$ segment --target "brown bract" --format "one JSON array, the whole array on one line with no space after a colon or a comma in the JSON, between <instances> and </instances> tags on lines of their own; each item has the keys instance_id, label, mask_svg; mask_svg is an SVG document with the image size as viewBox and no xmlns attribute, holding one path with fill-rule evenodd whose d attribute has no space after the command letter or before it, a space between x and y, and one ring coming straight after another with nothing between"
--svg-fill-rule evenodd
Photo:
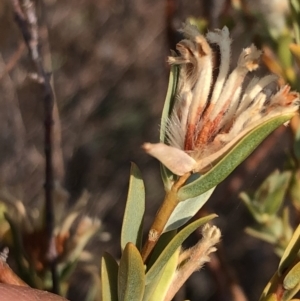
<instances>
[{"instance_id":1,"label":"brown bract","mask_svg":"<svg viewBox=\"0 0 300 301\"><path fill-rule=\"evenodd\" d=\"M67 299L57 295L48 292L30 288L31 287L20 286L5 284L0 283L0 301L67 301Z\"/></svg>"}]
</instances>

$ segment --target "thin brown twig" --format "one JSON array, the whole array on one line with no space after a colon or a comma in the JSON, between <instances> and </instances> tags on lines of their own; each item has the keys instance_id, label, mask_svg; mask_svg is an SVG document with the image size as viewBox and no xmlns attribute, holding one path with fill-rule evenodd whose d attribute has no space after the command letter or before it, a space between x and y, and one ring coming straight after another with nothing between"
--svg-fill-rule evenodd
<instances>
[{"instance_id":1,"label":"thin brown twig","mask_svg":"<svg viewBox=\"0 0 300 301\"><path fill-rule=\"evenodd\" d=\"M53 122L52 138L53 158L53 163L52 161L54 177L58 182L63 182L65 174L65 169L64 164L63 153L61 144L62 140L61 122L59 112L54 86L54 79L51 75L50 83L52 88L53 94L53 116L52 114ZM49 35L47 23L47 16L44 2L40 2L41 6L41 23L39 27L40 40L43 46L42 50L42 54L44 65L46 70L51 70L52 66L52 61L51 50L49 40Z\"/></svg>"},{"instance_id":2,"label":"thin brown twig","mask_svg":"<svg viewBox=\"0 0 300 301\"><path fill-rule=\"evenodd\" d=\"M39 36L36 8L34 2L30 0L22 0L22 7L20 4L19 0L11 0L15 15L15 19L23 36L25 43L27 46L32 63L33 62L35 69L35 78L37 82L41 84L44 92L44 134L45 156L45 183L44 187L45 191L45 228L48 239L48 248L47 255L52 275L52 280L53 292L59 294L59 286L56 265L57 254L53 230L54 230L53 190L53 178L52 155L52 142L53 120L53 107L54 101L52 88L50 82L50 76L46 73L40 53Z\"/></svg>"}]
</instances>

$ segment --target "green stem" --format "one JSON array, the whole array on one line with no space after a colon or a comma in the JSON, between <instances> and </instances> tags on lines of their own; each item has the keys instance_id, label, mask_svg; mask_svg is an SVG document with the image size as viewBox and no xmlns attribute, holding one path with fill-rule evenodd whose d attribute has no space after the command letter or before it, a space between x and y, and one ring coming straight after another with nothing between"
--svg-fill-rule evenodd
<instances>
[{"instance_id":1,"label":"green stem","mask_svg":"<svg viewBox=\"0 0 300 301\"><path fill-rule=\"evenodd\" d=\"M143 248L142 253L142 257L144 262L145 262L155 246L163 231L165 226L169 219L172 213L179 202L177 194L178 190L183 186L191 174L192 173L187 173L180 177L173 185L170 191L166 193L164 200L155 217L155 219L150 229L147 240Z\"/></svg>"}]
</instances>

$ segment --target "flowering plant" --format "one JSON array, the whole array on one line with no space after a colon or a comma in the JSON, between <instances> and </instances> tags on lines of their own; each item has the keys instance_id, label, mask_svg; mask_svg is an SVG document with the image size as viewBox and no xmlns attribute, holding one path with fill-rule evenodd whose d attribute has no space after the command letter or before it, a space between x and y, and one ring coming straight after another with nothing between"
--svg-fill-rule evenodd
<instances>
[{"instance_id":1,"label":"flowering plant","mask_svg":"<svg viewBox=\"0 0 300 301\"><path fill-rule=\"evenodd\" d=\"M280 125L285 124L295 115L299 107L299 94L291 91L288 85L280 87L276 84L276 75L267 75L261 78L255 77L245 86L246 74L257 69L261 52L253 45L241 52L236 68L229 74L230 44L229 32L227 28L210 32L205 37L201 35L196 27L186 23L182 31L186 38L177 44L178 55L174 52L168 60L172 66L168 91L162 116L160 142L156 144L146 143L142 146L146 152L155 157L161 162L162 176L165 185L166 195L150 229L147 240L142 248L142 229L144 209L144 188L140 173L136 166L132 166L130 185L122 229L121 244L123 252L119 266L108 254L104 255L102 262L102 300L171 300L189 276L209 260L209 255L216 250L215 246L220 240L220 230L206 223L202 230L202 240L189 250L182 251L180 245L189 234L201 225L212 219L216 215L211 215L197 220L189 225L185 225L209 198L216 185L220 182L255 149L264 138ZM269 298L271 290L267 289L262 298ZM177 233L180 226L184 226L181 231ZM290 246L295 245L295 237Z\"/></svg>"}]
</instances>

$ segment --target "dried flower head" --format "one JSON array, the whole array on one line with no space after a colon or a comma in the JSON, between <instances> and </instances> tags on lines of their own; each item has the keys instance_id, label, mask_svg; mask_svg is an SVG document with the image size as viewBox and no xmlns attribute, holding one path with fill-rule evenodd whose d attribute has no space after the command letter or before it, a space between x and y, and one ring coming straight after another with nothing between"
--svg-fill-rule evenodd
<instances>
[{"instance_id":1,"label":"dried flower head","mask_svg":"<svg viewBox=\"0 0 300 301\"><path fill-rule=\"evenodd\" d=\"M234 145L255 128L272 118L297 111L299 106L299 94L290 91L290 87L286 85L280 88L272 89L269 84L276 83L276 76L268 75L261 78L254 77L245 88L243 84L248 73L257 69L261 53L254 45L242 50L235 68L230 72L231 41L227 27L207 33L206 37L200 34L196 27L186 24L183 29L185 39L177 44L179 55L173 54L168 60L170 64L180 65L180 73L177 86L177 94L174 106L168 120L166 144L162 143L154 144L146 143L142 146L151 155L159 160L175 174L182 175L188 172L196 172L205 173L227 153Z\"/></svg>"}]
</instances>

